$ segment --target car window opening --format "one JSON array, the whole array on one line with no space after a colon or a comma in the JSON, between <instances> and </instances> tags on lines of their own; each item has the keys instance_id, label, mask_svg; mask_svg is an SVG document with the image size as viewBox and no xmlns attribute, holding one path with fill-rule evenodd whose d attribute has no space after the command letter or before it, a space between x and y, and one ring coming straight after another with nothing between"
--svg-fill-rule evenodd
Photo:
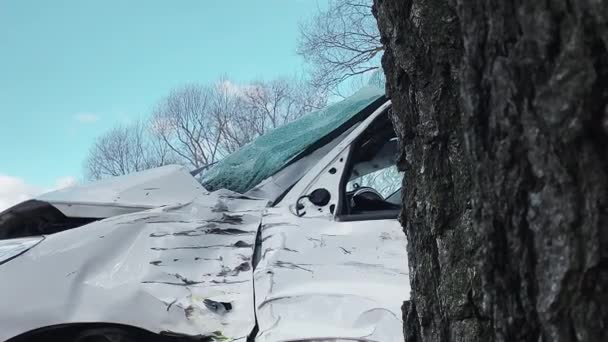
<instances>
[{"instance_id":1,"label":"car window opening","mask_svg":"<svg viewBox=\"0 0 608 342\"><path fill-rule=\"evenodd\" d=\"M401 208L401 185L402 175L397 169L395 162L398 149L397 138L387 114L382 115L374 122L352 147L348 170L342 183L342 192L344 196L342 215L355 216L365 220L367 215L374 219L387 218L396 218Z\"/></svg>"}]
</instances>

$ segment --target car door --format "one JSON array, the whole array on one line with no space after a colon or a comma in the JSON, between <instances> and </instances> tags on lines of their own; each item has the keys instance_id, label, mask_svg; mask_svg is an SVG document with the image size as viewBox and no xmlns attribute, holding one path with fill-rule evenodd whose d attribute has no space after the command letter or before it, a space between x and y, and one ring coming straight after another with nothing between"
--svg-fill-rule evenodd
<instances>
[{"instance_id":1,"label":"car door","mask_svg":"<svg viewBox=\"0 0 608 342\"><path fill-rule=\"evenodd\" d=\"M400 205L384 201L400 189L401 177L396 171L389 148L396 148L394 133L386 132L386 106L375 113L313 169L314 174L302 179L279 205L267 210L262 220L259 262L254 272L256 314L259 330L256 341L282 341L340 339L374 341L403 341L401 305L409 296L409 283L405 236L397 219ZM362 201L353 197L354 191L369 188ZM381 186L385 195L373 194L373 186ZM359 151L367 151L363 157ZM373 201L375 195L378 202Z\"/></svg>"}]
</instances>

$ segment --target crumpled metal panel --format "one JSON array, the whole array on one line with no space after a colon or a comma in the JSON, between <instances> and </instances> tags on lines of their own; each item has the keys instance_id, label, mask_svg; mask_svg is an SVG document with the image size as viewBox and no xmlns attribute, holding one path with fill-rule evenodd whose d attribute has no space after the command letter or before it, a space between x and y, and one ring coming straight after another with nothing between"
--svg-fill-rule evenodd
<instances>
[{"instance_id":1,"label":"crumpled metal panel","mask_svg":"<svg viewBox=\"0 0 608 342\"><path fill-rule=\"evenodd\" d=\"M296 217L286 207L269 209L263 218L261 260L254 272L256 307L259 331L256 341L289 341L309 339L337 338L370 341L403 341L401 304L409 298L409 282L406 249L406 239L398 220L388 220L337 222L325 217L316 218Z\"/></svg>"},{"instance_id":2,"label":"crumpled metal panel","mask_svg":"<svg viewBox=\"0 0 608 342\"><path fill-rule=\"evenodd\" d=\"M100 218L114 216L157 207L182 203L187 203L206 191L190 174L185 167L177 165L168 165L126 175L108 178L85 184L77 185L39 195L35 198L53 205L68 217L91 217Z\"/></svg>"},{"instance_id":3,"label":"crumpled metal panel","mask_svg":"<svg viewBox=\"0 0 608 342\"><path fill-rule=\"evenodd\" d=\"M78 228L48 236L44 241L23 255L1 266L0 295L0 341L33 329L58 324L82 322L106 322L133 325L154 332L171 331L184 334L224 337L243 341L255 326L252 274L252 260L256 236L263 211L267 204L266 200L252 199L226 190L196 197L191 203L154 209L107 219Z\"/></svg>"}]
</instances>

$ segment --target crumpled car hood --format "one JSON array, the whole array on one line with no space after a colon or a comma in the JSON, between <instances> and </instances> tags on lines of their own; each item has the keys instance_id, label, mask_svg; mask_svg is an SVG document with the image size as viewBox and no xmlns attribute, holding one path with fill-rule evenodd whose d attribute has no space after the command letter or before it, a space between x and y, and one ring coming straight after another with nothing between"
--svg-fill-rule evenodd
<instances>
[{"instance_id":1,"label":"crumpled car hood","mask_svg":"<svg viewBox=\"0 0 608 342\"><path fill-rule=\"evenodd\" d=\"M223 341L243 341L258 328L255 341L291 341L335 338L362 341L402 341L401 303L410 297L405 237L397 220L338 222L331 217L308 218L295 216L287 206L268 208L268 200L249 197L226 190L209 193L196 187L175 196L170 195L172 181L180 188L197 182L183 169L168 167L128 186L119 181L87 209L119 208L105 205L108 199L114 199L122 205L138 204L137 212L110 217L76 228L53 234L24 254L0 266L0 342L31 330L61 324L97 322L114 323L139 327L155 333L171 333L212 338ZM87 192L73 190L45 197L52 204L73 199L65 211L78 209L77 201ZM169 194L166 199L144 195L147 187ZM106 190L96 186L79 188L99 194ZM145 205L159 207L146 210Z\"/></svg>"},{"instance_id":2,"label":"crumpled car hood","mask_svg":"<svg viewBox=\"0 0 608 342\"><path fill-rule=\"evenodd\" d=\"M50 203L68 217L93 217L100 218L114 216L163 206L190 202L197 196L207 191L193 178L185 167L177 165L168 165L126 175L99 180L88 184L78 185L54 191L37 196L36 200Z\"/></svg>"},{"instance_id":3,"label":"crumpled car hood","mask_svg":"<svg viewBox=\"0 0 608 342\"><path fill-rule=\"evenodd\" d=\"M56 324L94 322L106 322L132 325L158 333L170 331L191 335L211 336L236 340L243 339L253 330L255 323L252 272L252 261L256 237L262 213L267 204L266 200L249 198L229 191L220 191L209 194L198 195L191 203L154 209L106 219L78 228L51 235L30 251L2 266L2 280L0 284L0 340L4 340L26 331Z\"/></svg>"}]
</instances>

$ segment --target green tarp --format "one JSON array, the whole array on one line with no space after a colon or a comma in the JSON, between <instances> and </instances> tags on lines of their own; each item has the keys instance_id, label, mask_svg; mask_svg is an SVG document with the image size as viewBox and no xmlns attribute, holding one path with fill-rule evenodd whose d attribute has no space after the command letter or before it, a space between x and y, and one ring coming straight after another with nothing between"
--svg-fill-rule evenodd
<instances>
[{"instance_id":1,"label":"green tarp","mask_svg":"<svg viewBox=\"0 0 608 342\"><path fill-rule=\"evenodd\" d=\"M343 131L356 116L376 102L384 95L384 90L371 86L360 90L351 97L322 109L305 115L299 119L276 129L262 136L223 159L205 173L201 181L202 185L207 189L212 191L223 188L242 193L246 192L265 179L279 171L304 153L308 153L311 147L337 131Z\"/></svg>"}]
</instances>

